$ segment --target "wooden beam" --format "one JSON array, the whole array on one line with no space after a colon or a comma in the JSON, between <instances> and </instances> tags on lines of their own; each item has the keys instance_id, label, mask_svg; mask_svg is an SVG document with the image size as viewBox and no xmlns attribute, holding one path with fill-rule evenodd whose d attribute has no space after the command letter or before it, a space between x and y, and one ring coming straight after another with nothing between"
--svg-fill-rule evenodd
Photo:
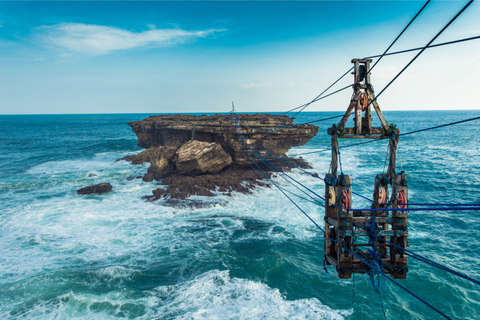
<instances>
[{"instance_id":1,"label":"wooden beam","mask_svg":"<svg viewBox=\"0 0 480 320\"><path fill-rule=\"evenodd\" d=\"M374 101L372 103L379 119L381 123L383 128L384 128L385 132L389 132L389 126L382 113L373 93L370 88L367 88L366 90L368 97L370 101Z\"/></svg>"},{"instance_id":2,"label":"wooden beam","mask_svg":"<svg viewBox=\"0 0 480 320\"><path fill-rule=\"evenodd\" d=\"M408 235L408 231L398 230L384 230L377 232L377 236L381 237L386 236L395 236L399 237L402 236L406 236ZM348 236L356 236L354 237L363 236L368 237L369 235L368 231L362 230L352 230L354 231L349 230L345 231L339 230L338 234L343 237Z\"/></svg>"},{"instance_id":3,"label":"wooden beam","mask_svg":"<svg viewBox=\"0 0 480 320\"><path fill-rule=\"evenodd\" d=\"M376 138L382 138L382 133L384 138L388 138L388 137L384 132L381 127L374 127L373 126L371 135L361 135L370 138L375 138L372 136L376 135L375 139ZM344 134L342 136L337 138L343 138L346 136L351 135L355 135L355 129L353 128L346 128L343 130ZM335 134L332 132L332 128L328 128L327 131L329 135ZM396 129L395 130L393 134L398 135L400 130ZM390 129L387 132L388 135Z\"/></svg>"},{"instance_id":4,"label":"wooden beam","mask_svg":"<svg viewBox=\"0 0 480 320\"><path fill-rule=\"evenodd\" d=\"M348 107L346 112L340 121L338 125L338 127L340 131L343 131L348 120L350 116L350 115L356 106L357 102L356 97L355 95L355 98L351 100L349 107ZM329 134L331 134L330 132Z\"/></svg>"}]
</instances>

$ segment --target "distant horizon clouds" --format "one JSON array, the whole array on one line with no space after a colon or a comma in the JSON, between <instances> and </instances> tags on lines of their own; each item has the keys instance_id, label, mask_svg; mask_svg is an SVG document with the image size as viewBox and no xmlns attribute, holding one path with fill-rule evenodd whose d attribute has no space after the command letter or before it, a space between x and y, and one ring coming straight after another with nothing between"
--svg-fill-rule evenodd
<instances>
[{"instance_id":1,"label":"distant horizon clouds","mask_svg":"<svg viewBox=\"0 0 480 320\"><path fill-rule=\"evenodd\" d=\"M33 29L35 40L39 41L43 46L64 49L72 52L90 55L102 55L111 53L116 51L141 48L155 48L167 46L206 37L215 33L227 31L224 29L188 30L179 28L165 29L158 29L152 25L147 26L151 29L140 32L134 32L121 28L109 26L91 24L62 22L58 24L38 27Z\"/></svg>"}]
</instances>

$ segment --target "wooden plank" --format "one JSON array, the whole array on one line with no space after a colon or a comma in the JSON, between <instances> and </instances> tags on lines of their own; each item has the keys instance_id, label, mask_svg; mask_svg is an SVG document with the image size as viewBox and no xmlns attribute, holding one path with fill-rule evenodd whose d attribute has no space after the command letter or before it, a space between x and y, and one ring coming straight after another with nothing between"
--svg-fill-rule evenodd
<instances>
[{"instance_id":1,"label":"wooden plank","mask_svg":"<svg viewBox=\"0 0 480 320\"><path fill-rule=\"evenodd\" d=\"M342 231L344 230L338 230L338 235L342 237L350 236L354 236L358 237L359 236L363 236L367 237L369 236L368 231L362 230L348 230ZM402 236L406 236L408 235L408 231L396 230L382 230L377 233L377 236L381 237L385 236L386 237L391 236L395 236L399 237Z\"/></svg>"},{"instance_id":2,"label":"wooden plank","mask_svg":"<svg viewBox=\"0 0 480 320\"><path fill-rule=\"evenodd\" d=\"M376 220L377 223L392 223L394 220L394 218L392 217L377 217ZM369 223L371 220L371 218L369 217L354 217L352 218L354 223L360 223L365 222ZM367 213L371 213L373 212L369 212ZM378 213L377 211L376 213Z\"/></svg>"},{"instance_id":3,"label":"wooden plank","mask_svg":"<svg viewBox=\"0 0 480 320\"><path fill-rule=\"evenodd\" d=\"M335 179L337 179L338 159L338 146L337 137L336 135L332 135L331 143L332 149L332 159L331 163L332 171L332 177Z\"/></svg>"},{"instance_id":4,"label":"wooden plank","mask_svg":"<svg viewBox=\"0 0 480 320\"><path fill-rule=\"evenodd\" d=\"M345 134L341 137L338 138L347 139L382 139L382 136L380 135L355 135Z\"/></svg>"},{"instance_id":5,"label":"wooden plank","mask_svg":"<svg viewBox=\"0 0 480 320\"><path fill-rule=\"evenodd\" d=\"M367 72L365 80L365 84L368 85L370 84L370 63L373 61L370 59L361 59L364 61L359 61L365 63Z\"/></svg>"}]
</instances>

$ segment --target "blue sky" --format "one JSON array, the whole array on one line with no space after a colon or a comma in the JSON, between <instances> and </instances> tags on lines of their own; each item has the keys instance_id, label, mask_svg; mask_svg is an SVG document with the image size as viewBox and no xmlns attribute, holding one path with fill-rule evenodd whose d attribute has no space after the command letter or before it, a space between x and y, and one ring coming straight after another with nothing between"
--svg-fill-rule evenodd
<instances>
[{"instance_id":1,"label":"blue sky","mask_svg":"<svg viewBox=\"0 0 480 320\"><path fill-rule=\"evenodd\" d=\"M425 1L397 1L220 2L58 2L36 2L0 2L0 114L75 113L228 112L233 100L239 111L252 112L284 111L309 101L351 67L350 59L382 53L420 8ZM383 110L480 109L476 91L480 86L480 39L472 42L428 50L378 99ZM468 1L433 1L392 49L397 50L425 45ZM480 35L480 6L476 1L435 43ZM372 74L372 80L378 93L416 53L384 58ZM346 110L352 91L346 91L308 107L309 111ZM348 85L353 80L348 76L336 88Z\"/></svg>"}]
</instances>

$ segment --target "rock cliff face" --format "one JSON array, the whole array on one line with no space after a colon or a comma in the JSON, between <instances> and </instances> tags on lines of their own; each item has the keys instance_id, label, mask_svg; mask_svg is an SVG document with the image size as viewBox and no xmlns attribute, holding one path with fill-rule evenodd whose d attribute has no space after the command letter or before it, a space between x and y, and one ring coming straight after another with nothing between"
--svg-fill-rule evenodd
<instances>
[{"instance_id":1,"label":"rock cliff face","mask_svg":"<svg viewBox=\"0 0 480 320\"><path fill-rule=\"evenodd\" d=\"M239 140L233 120L227 115L198 116L178 115L168 115L152 116L140 121L127 123L137 135L139 146L145 148L157 146L178 147L191 140L193 132L194 140L218 143L232 158L234 164L247 165L250 159L245 156L243 148ZM318 126L311 125L291 126L294 119L287 116L260 114L242 114L240 120L240 132L245 135L247 142L254 143L263 149L267 150L275 156L284 156L291 147L304 145L318 133ZM268 130L281 126L281 128L272 132Z\"/></svg>"},{"instance_id":2,"label":"rock cliff face","mask_svg":"<svg viewBox=\"0 0 480 320\"><path fill-rule=\"evenodd\" d=\"M213 196L212 191L223 192L228 194L232 191L249 192L255 185L264 184L260 180L266 177L258 176L250 167L251 161L256 161L269 176L270 169L263 164L262 160L251 152L245 143L264 157L274 162L278 168L289 169L287 165L260 150L257 146L278 157L283 157L291 147L305 145L318 131L318 127L309 124L293 126L293 117L263 114L252 114L240 116L237 127L229 115L196 116L188 115L170 115L152 116L140 121L127 123L137 135L139 146L147 149L136 155L122 158L135 164L149 162L151 166L143 177L144 181L160 180L169 187L154 190L154 195L146 198L154 200L162 197L184 199L192 195ZM291 159L284 157L284 160L304 168L309 167L302 159ZM276 130L271 130L277 127L281 127Z\"/></svg>"}]
</instances>

